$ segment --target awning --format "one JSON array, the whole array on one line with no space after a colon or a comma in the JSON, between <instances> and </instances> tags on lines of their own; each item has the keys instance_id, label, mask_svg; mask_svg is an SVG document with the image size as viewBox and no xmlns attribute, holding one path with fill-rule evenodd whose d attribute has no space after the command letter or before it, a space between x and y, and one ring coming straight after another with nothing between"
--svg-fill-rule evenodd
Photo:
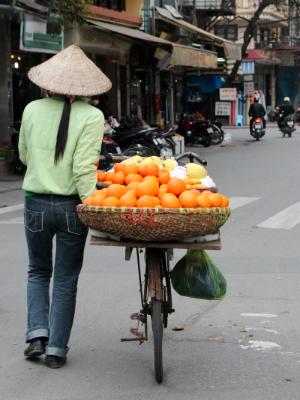
<instances>
[{"instance_id":1,"label":"awning","mask_svg":"<svg viewBox=\"0 0 300 400\"><path fill-rule=\"evenodd\" d=\"M217 69L217 54L213 52L201 49L197 49L190 46L180 45L164 39L146 33L140 30L114 24L88 19L86 19L87 22L100 30L109 31L137 40L143 41L155 46L162 48L168 51L169 56L165 64L164 62L165 68L171 68L175 66L181 66L208 69Z\"/></svg>"},{"instance_id":2,"label":"awning","mask_svg":"<svg viewBox=\"0 0 300 400\"><path fill-rule=\"evenodd\" d=\"M134 29L123 26L90 19L86 19L87 22L102 30L109 31L125 36L139 40L145 41L156 45L160 45L166 48L172 49L172 42L168 41L152 35L146 33L138 29Z\"/></svg>"},{"instance_id":3,"label":"awning","mask_svg":"<svg viewBox=\"0 0 300 400\"><path fill-rule=\"evenodd\" d=\"M158 12L160 18L165 21L169 23L178 27L194 33L209 41L221 46L224 47L225 54L226 58L230 59L239 60L241 59L241 45L238 44L220 37L204 30L182 19L178 19L173 17L171 13L166 9L160 7L156 7L156 11Z\"/></svg>"}]
</instances>

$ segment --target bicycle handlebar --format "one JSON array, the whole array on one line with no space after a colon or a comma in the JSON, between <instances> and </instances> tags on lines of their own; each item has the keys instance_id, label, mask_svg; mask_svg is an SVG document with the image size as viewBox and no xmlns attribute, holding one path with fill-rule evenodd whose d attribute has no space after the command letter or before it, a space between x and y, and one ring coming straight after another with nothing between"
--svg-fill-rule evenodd
<instances>
[{"instance_id":1,"label":"bicycle handlebar","mask_svg":"<svg viewBox=\"0 0 300 400\"><path fill-rule=\"evenodd\" d=\"M195 160L199 162L201 164L205 166L207 165L207 161L201 159L196 153L190 152L186 152L182 154L174 158L176 159L174 160L179 161L184 158L188 158L191 163ZM123 161L131 157L127 156L121 155L113 155L110 153L106 154L108 155L101 155L99 159L100 161L104 161L110 163L115 163Z\"/></svg>"},{"instance_id":2,"label":"bicycle handlebar","mask_svg":"<svg viewBox=\"0 0 300 400\"><path fill-rule=\"evenodd\" d=\"M194 160L198 161L199 163L205 166L207 165L207 161L201 159L196 153L190 152L186 152L174 158L177 160L175 161L179 161L184 158L188 158L191 163L195 161Z\"/></svg>"}]
</instances>

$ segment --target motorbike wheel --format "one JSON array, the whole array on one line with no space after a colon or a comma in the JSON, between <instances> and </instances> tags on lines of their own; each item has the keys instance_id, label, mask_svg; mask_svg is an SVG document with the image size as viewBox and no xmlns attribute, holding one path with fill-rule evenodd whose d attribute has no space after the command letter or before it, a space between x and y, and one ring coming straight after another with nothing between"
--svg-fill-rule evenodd
<instances>
[{"instance_id":1,"label":"motorbike wheel","mask_svg":"<svg viewBox=\"0 0 300 400\"><path fill-rule=\"evenodd\" d=\"M133 145L135 146L131 146L123 151L123 155L128 156L130 157L135 155L139 155L143 157L153 156L154 155L158 155L157 152L150 148L145 146L139 145Z\"/></svg>"},{"instance_id":2,"label":"motorbike wheel","mask_svg":"<svg viewBox=\"0 0 300 400\"><path fill-rule=\"evenodd\" d=\"M224 139L224 132L221 128L216 125L212 125L213 133L211 136L211 141L213 145L217 145L222 143Z\"/></svg>"},{"instance_id":3,"label":"motorbike wheel","mask_svg":"<svg viewBox=\"0 0 300 400\"><path fill-rule=\"evenodd\" d=\"M210 135L206 135L205 137L204 135L201 141L201 143L202 143L204 147L209 147L212 143L212 139Z\"/></svg>"}]
</instances>

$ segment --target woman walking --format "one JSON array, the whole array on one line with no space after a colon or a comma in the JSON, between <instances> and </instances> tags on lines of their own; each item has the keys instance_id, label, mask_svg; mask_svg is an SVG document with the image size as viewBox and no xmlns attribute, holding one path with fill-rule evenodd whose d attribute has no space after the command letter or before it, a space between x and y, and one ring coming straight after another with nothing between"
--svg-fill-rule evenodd
<instances>
[{"instance_id":1,"label":"woman walking","mask_svg":"<svg viewBox=\"0 0 300 400\"><path fill-rule=\"evenodd\" d=\"M29 258L27 289L27 326L26 341L29 345L24 352L25 357L39 357L46 352L46 365L51 368L58 368L64 365L75 311L77 284L83 261L83 256L88 228L78 219L75 206L95 191L96 181L96 164L103 135L104 120L102 112L84 101L81 97L88 97L106 92L111 88L111 82L103 73L82 51L79 47L72 45L29 71L29 79L43 89L51 93L50 97L31 102L25 109L23 115L19 143L20 159L27 167L23 185L25 193L25 229ZM56 254L53 262L52 248L54 237L56 241ZM50 281L53 275L52 297L49 293Z\"/></svg>"}]
</instances>

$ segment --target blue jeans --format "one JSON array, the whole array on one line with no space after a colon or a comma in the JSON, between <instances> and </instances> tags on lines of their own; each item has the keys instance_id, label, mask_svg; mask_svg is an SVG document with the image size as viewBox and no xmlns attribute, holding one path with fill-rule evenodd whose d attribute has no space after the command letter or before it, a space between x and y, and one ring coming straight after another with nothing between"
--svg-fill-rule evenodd
<instances>
[{"instance_id":1,"label":"blue jeans","mask_svg":"<svg viewBox=\"0 0 300 400\"><path fill-rule=\"evenodd\" d=\"M80 203L79 196L34 195L25 199L25 213L24 218L29 257L27 292L27 303L28 311L26 341L28 342L35 338L44 337L48 338L47 355L66 356L75 310L78 277L82 267L84 250L88 229L79 219L76 210L76 205ZM56 237L56 251L54 265L52 259L53 238ZM52 275L53 279L52 299L50 303L49 288Z\"/></svg>"}]
</instances>

